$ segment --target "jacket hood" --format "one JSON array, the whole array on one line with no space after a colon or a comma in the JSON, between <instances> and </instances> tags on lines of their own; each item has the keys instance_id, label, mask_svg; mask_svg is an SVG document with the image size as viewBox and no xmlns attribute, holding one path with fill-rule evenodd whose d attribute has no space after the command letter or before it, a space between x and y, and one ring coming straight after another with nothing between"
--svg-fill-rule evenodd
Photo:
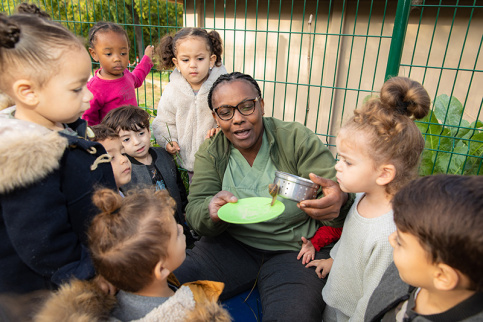
<instances>
[{"instance_id":1,"label":"jacket hood","mask_svg":"<svg viewBox=\"0 0 483 322\"><path fill-rule=\"evenodd\" d=\"M26 121L15 119L13 115L15 111L14 107L0 111L0 140L2 143L0 147L0 193L6 193L20 187L24 187L37 181L45 177L50 173L59 167L59 162L68 144L68 140L57 133L39 125Z\"/></svg>"}]
</instances>

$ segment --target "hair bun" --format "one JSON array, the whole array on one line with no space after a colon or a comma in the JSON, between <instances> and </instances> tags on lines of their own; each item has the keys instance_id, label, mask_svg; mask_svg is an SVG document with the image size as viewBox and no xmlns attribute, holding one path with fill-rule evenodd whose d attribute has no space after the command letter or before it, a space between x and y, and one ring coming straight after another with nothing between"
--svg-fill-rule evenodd
<instances>
[{"instance_id":1,"label":"hair bun","mask_svg":"<svg viewBox=\"0 0 483 322\"><path fill-rule=\"evenodd\" d=\"M122 198L118 193L110 189L104 188L96 191L93 196L93 201L94 205L98 207L100 211L104 214L109 215L117 213L121 207L122 203Z\"/></svg>"},{"instance_id":2,"label":"hair bun","mask_svg":"<svg viewBox=\"0 0 483 322\"><path fill-rule=\"evenodd\" d=\"M41 18L48 19L50 19L50 15L44 11L43 12L40 8L33 4L23 3L21 3L17 8L17 12L20 14L28 14L37 16Z\"/></svg>"},{"instance_id":3,"label":"hair bun","mask_svg":"<svg viewBox=\"0 0 483 322\"><path fill-rule=\"evenodd\" d=\"M421 119L429 113L431 101L427 92L421 84L415 81L405 77L394 77L386 81L381 90L380 97L381 102L384 108L390 109L393 112L410 117L410 118Z\"/></svg>"},{"instance_id":4,"label":"hair bun","mask_svg":"<svg viewBox=\"0 0 483 322\"><path fill-rule=\"evenodd\" d=\"M19 40L21 32L20 29L16 23L12 22L9 18L4 15L0 15L0 45L1 47L10 49L15 47L15 45Z\"/></svg>"}]
</instances>

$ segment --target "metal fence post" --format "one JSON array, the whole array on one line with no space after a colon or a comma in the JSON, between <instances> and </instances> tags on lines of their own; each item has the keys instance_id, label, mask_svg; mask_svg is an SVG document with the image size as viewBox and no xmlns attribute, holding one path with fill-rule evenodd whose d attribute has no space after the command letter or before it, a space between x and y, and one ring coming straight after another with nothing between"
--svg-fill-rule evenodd
<instances>
[{"instance_id":1,"label":"metal fence post","mask_svg":"<svg viewBox=\"0 0 483 322\"><path fill-rule=\"evenodd\" d=\"M387 65L386 69L385 80L389 79L390 77L398 75L400 66L406 33L409 16L409 13L411 5L411 0L398 0L397 9L395 17L394 25Z\"/></svg>"}]
</instances>

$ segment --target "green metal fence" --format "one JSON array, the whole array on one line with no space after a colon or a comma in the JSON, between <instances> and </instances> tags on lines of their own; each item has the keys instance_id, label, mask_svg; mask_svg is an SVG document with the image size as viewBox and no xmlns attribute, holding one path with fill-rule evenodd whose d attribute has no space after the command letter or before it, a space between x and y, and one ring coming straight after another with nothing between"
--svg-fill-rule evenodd
<instances>
[{"instance_id":1,"label":"green metal fence","mask_svg":"<svg viewBox=\"0 0 483 322\"><path fill-rule=\"evenodd\" d=\"M336 1L252 0L234 1L118 0L35 0L37 4L79 36L86 37L90 25L99 20L114 21L124 26L130 36L132 48L130 56L132 61L141 56L145 46L151 43L155 44L164 34L174 32L184 26L195 26L218 30L224 41L223 61L228 71L239 71L252 74L261 86L266 105L266 113L280 119L297 121L312 129L333 150L337 130L355 108L360 107L364 98L380 88L387 77L394 75L408 76L422 83L428 91L433 101L432 114L417 124L427 140L421 167L421 174L440 173L483 174L483 123L479 121L483 103L483 63L480 56L483 38L483 5L475 1L454 1L404 0L395 1L355 0ZM164 87L168 81L169 72L153 72L138 93L139 104L154 113ZM17 1L0 0L4 13L13 13Z\"/></svg>"}]
</instances>

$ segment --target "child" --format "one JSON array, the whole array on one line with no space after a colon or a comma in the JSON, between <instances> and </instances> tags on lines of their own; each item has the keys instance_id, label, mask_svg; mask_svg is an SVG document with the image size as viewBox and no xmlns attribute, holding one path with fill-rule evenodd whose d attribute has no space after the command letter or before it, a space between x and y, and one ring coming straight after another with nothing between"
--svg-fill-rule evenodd
<instances>
[{"instance_id":1,"label":"child","mask_svg":"<svg viewBox=\"0 0 483 322\"><path fill-rule=\"evenodd\" d=\"M117 132L111 128L103 124L99 124L91 128L95 136L92 140L101 143L108 153L110 161L112 167L117 188L121 196L124 196L120 189L123 186L127 184L131 181L131 163L125 152L123 145Z\"/></svg>"},{"instance_id":2,"label":"child","mask_svg":"<svg viewBox=\"0 0 483 322\"><path fill-rule=\"evenodd\" d=\"M180 153L182 162L181 166L189 171L190 182L193 174L194 156L206 135L216 124L208 104L208 93L214 81L221 75L227 72L221 62L222 42L219 34L215 31L208 32L200 28L183 28L173 36L164 36L155 51L159 57L162 69L170 69L176 67L170 77L170 83L166 86L158 106L158 114L153 123L153 130L156 140L171 154Z\"/></svg>"},{"instance_id":3,"label":"child","mask_svg":"<svg viewBox=\"0 0 483 322\"><path fill-rule=\"evenodd\" d=\"M2 74L0 81L0 90L14 100L16 106L0 111L0 154L2 158L0 175L0 292L25 293L40 289L51 289L70 278L88 279L94 276L94 269L87 248L86 230L95 212L91 199L94 184L115 189L115 181L109 164L99 163L105 151L102 145L86 140L86 122L78 118L88 107L92 95L86 87L91 69L91 62L82 42L60 24L30 14L20 14L7 17L0 14L0 67Z\"/></svg>"},{"instance_id":4,"label":"child","mask_svg":"<svg viewBox=\"0 0 483 322\"><path fill-rule=\"evenodd\" d=\"M158 147L150 147L151 133L149 127L149 123L150 115L141 108L127 105L118 108L109 112L103 120L103 124L115 130L119 135L127 155L132 165L132 174L131 181L121 188L125 192L143 185L154 185L157 190L167 189L169 193L174 199L177 205L175 218L177 222L183 226L184 232L188 239L188 245L192 244L194 240L188 228L185 223L185 208L187 204L187 194L179 172L172 156L163 149Z\"/></svg>"},{"instance_id":5,"label":"child","mask_svg":"<svg viewBox=\"0 0 483 322\"><path fill-rule=\"evenodd\" d=\"M175 203L166 190L155 191L148 189L132 191L123 198L111 190L103 189L95 193L94 202L102 212L95 217L89 230L89 244L96 270L118 289L115 304L106 302L106 296L92 288L88 282L74 282L65 286L49 300L37 317L37 321L67 320L74 316L80 320L80 313L89 314L85 321L106 319L106 313L121 321L128 321L142 319L142 321L191 321L195 320L212 321L230 321L228 313L216 303L217 299L223 288L223 283L218 282L202 281L187 284L181 287L172 273L185 259L185 240L181 226L177 224L173 217ZM212 308L211 316L195 319L205 308Z\"/></svg>"},{"instance_id":6,"label":"child","mask_svg":"<svg viewBox=\"0 0 483 322\"><path fill-rule=\"evenodd\" d=\"M129 61L129 43L126 31L120 26L111 22L98 22L89 30L89 51L92 57L95 61L100 63L101 68L96 71L93 78L88 83L88 89L93 93L94 97L90 102L90 108L84 113L83 118L88 121L90 126L99 124L106 114L111 110L124 105L129 104L137 106L135 88L142 86L144 80L153 66L151 59L154 46L147 46L145 50L144 56L141 61L131 73L127 68Z\"/></svg>"},{"instance_id":7,"label":"child","mask_svg":"<svg viewBox=\"0 0 483 322\"><path fill-rule=\"evenodd\" d=\"M483 177L470 176L435 175L421 178L412 182L398 192L393 199L394 219L398 230L389 237L393 252L394 264L389 267L370 299L365 319L367 321L472 321L483 321L483 234Z\"/></svg>"},{"instance_id":8,"label":"child","mask_svg":"<svg viewBox=\"0 0 483 322\"><path fill-rule=\"evenodd\" d=\"M403 77L394 77L387 81L381 89L380 98L375 98L369 101L359 110L355 110L354 115L341 129L337 139L337 150L340 159L335 167L341 191L358 193L355 201L345 220L343 232L340 239L331 251L329 259L313 261L306 267L316 266L316 272L319 277L325 277L330 273L327 283L322 292L323 298L327 305L324 312L324 321L359 321L363 320L368 300L391 261L392 249L387 238L395 229L391 204L392 197L399 189L416 176L420 155L424 147L424 140L413 120L422 118L429 112L430 99L426 91L419 83Z\"/></svg>"}]
</instances>

